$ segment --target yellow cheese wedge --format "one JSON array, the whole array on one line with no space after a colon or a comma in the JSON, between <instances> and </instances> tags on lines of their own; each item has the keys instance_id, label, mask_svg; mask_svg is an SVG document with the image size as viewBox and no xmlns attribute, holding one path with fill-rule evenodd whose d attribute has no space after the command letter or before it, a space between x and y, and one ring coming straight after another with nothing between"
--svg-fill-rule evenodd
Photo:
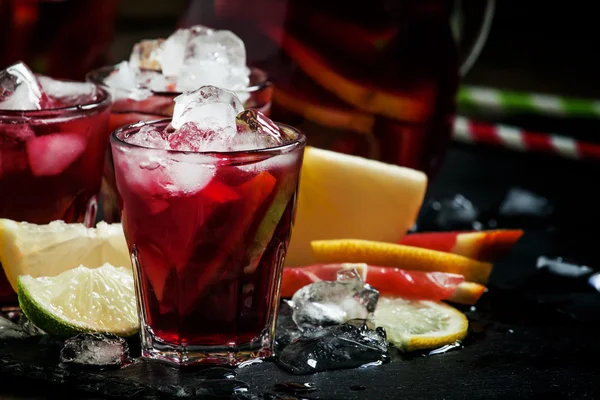
<instances>
[{"instance_id":1,"label":"yellow cheese wedge","mask_svg":"<svg viewBox=\"0 0 600 400\"><path fill-rule=\"evenodd\" d=\"M347 238L391 242L397 243L414 223L423 200L428 179L424 173L411 169L354 156L311 147L307 147L304 156L295 223L293 229L285 265L290 266L300 266L314 263L310 242L316 240Z\"/></svg>"}]
</instances>

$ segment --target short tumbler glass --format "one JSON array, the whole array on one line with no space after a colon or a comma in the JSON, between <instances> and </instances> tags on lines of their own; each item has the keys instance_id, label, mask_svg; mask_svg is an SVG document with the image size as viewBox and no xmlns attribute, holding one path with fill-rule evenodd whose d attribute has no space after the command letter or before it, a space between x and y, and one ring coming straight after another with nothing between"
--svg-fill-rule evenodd
<instances>
[{"instance_id":1,"label":"short tumbler glass","mask_svg":"<svg viewBox=\"0 0 600 400\"><path fill-rule=\"evenodd\" d=\"M185 152L147 148L127 143L124 139L138 133L143 126L152 125L163 130L171 120L161 120L148 123L142 122L120 128L111 134L111 143L122 213L122 221L134 268L143 357L170 362L179 366L197 364L237 365L243 361L272 356L274 332L283 264L292 228L297 198L297 191L306 140L303 134L290 126L278 124L293 140L279 147L235 152Z\"/></svg>"}]
</instances>

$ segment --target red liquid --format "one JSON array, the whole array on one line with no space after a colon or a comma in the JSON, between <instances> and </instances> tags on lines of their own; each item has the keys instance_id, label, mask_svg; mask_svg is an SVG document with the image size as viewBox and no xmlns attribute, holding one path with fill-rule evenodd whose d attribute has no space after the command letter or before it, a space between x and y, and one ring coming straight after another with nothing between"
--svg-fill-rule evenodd
<instances>
[{"instance_id":1,"label":"red liquid","mask_svg":"<svg viewBox=\"0 0 600 400\"><path fill-rule=\"evenodd\" d=\"M137 277L143 301L143 317L154 340L176 346L195 346L229 348L260 343L262 336L270 334L276 309L284 255L288 244L295 206L298 177L302 160L302 149L240 168L230 165L217 166L215 174L205 186L197 190L171 192L164 188L176 184L163 175L159 168L151 170L139 169L139 162L133 160L134 154L121 152L113 142L117 184L122 200L122 220L129 247L137 259Z\"/></svg>"},{"instance_id":2,"label":"red liquid","mask_svg":"<svg viewBox=\"0 0 600 400\"><path fill-rule=\"evenodd\" d=\"M17 112L0 112L0 194L0 217L40 224L44 224L60 219L69 222L82 222L89 226L93 225L96 216L97 200L102 175L104 155L108 138L106 134L109 114L109 103L106 102L89 111L51 111L27 112L30 117L28 120L15 116ZM14 302L17 297L3 275L0 279L0 303ZM42 118L43 113L51 113L56 116Z\"/></svg>"},{"instance_id":3,"label":"red liquid","mask_svg":"<svg viewBox=\"0 0 600 400\"><path fill-rule=\"evenodd\" d=\"M305 132L309 145L376 159L422 170L430 174L437 169L450 139L458 77L457 54L449 25L449 17L453 2L444 0L376 0L365 2L306 0L255 0L251 7L241 0L202 0L190 3L183 22L185 26L201 23L215 28L232 30L245 41L249 65L257 65L268 73L274 84L272 118L294 126ZM203 12L209 3L211 13Z\"/></svg>"},{"instance_id":4,"label":"red liquid","mask_svg":"<svg viewBox=\"0 0 600 400\"><path fill-rule=\"evenodd\" d=\"M163 119L172 116L174 104L173 99L181 93L156 93L148 98L141 101L130 99L119 99L113 102L109 126L109 133L118 128L141 121L149 121ZM101 194L104 220L109 223L117 222L121 220L118 202L118 194L115 181L112 154L107 151ZM264 72L255 68L251 70L250 79L249 97L243 105L247 108L254 108L266 115L270 116L271 104L273 92L272 87ZM90 72L87 76L87 80L103 86L104 79L112 71L112 67L104 67Z\"/></svg>"}]
</instances>

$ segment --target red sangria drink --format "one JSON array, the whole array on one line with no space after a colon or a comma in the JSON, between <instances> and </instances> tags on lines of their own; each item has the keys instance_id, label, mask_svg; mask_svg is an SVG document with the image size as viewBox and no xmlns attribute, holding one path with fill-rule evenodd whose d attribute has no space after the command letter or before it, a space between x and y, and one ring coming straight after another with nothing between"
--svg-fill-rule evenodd
<instances>
[{"instance_id":1,"label":"red sangria drink","mask_svg":"<svg viewBox=\"0 0 600 400\"><path fill-rule=\"evenodd\" d=\"M115 131L111 138L117 185L121 199L123 227L134 265L143 356L180 365L199 364L235 365L251 359L271 356L282 269L293 223L305 138L300 132L288 126L274 123L258 110L247 109L233 92L211 86L205 86L193 92L184 93L175 99L174 115L172 119L129 125Z\"/></svg>"},{"instance_id":2,"label":"red sangria drink","mask_svg":"<svg viewBox=\"0 0 600 400\"><path fill-rule=\"evenodd\" d=\"M40 224L45 224L55 220L63 220L67 222L80 222L92 227L95 221L97 208L97 198L101 181L104 157L108 141L106 133L110 109L110 97L106 91L91 83L55 80L44 76L35 76L24 64L18 63L0 72L0 193L0 217ZM0 284L0 304L10 302L16 304L16 295L2 273Z\"/></svg>"},{"instance_id":3,"label":"red sangria drink","mask_svg":"<svg viewBox=\"0 0 600 400\"><path fill-rule=\"evenodd\" d=\"M265 69L274 84L272 115L274 119L298 127L306 134L309 145L363 156L418 169L430 173L438 167L450 139L458 77L458 56L449 21L454 1L443 0L376 0L364 2L305 0L255 0L250 8L243 0L201 0L190 3L182 25L202 23L217 29L230 29L242 38L246 44L249 64Z\"/></svg>"},{"instance_id":4,"label":"red sangria drink","mask_svg":"<svg viewBox=\"0 0 600 400\"><path fill-rule=\"evenodd\" d=\"M231 32L214 30L201 26L195 26L187 29L180 29L166 39L144 40L134 46L130 59L114 66L103 67L90 72L87 76L88 80L102 86L111 93L113 100L110 122L111 131L119 127L141 121L149 121L173 116L173 99L184 91L193 91L204 85L212 85L234 91L246 108L256 109L268 116L271 108L272 88L265 72L258 68L247 68L244 42ZM109 222L120 221L114 175L113 163L109 153L107 160L103 188L103 208L105 219Z\"/></svg>"}]
</instances>

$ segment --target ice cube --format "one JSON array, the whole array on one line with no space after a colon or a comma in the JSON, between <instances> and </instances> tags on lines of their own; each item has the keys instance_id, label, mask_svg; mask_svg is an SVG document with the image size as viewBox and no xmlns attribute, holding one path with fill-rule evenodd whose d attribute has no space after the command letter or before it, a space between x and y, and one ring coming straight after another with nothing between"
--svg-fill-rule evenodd
<instances>
[{"instance_id":1,"label":"ice cube","mask_svg":"<svg viewBox=\"0 0 600 400\"><path fill-rule=\"evenodd\" d=\"M0 109L11 110L38 110L42 108L42 101L43 93L39 83L34 75L28 67L23 63L17 63L0 72Z\"/></svg>"},{"instance_id":2,"label":"ice cube","mask_svg":"<svg viewBox=\"0 0 600 400\"><path fill-rule=\"evenodd\" d=\"M341 324L353 319L366 319L374 312L379 296L379 292L369 285L364 283L355 269L343 269L338 272L337 281L319 281L303 287L294 294L291 301L293 309L293 319L299 328L303 330L331 325Z\"/></svg>"},{"instance_id":3,"label":"ice cube","mask_svg":"<svg viewBox=\"0 0 600 400\"><path fill-rule=\"evenodd\" d=\"M232 32L223 30L214 30L200 25L189 28L183 63L178 73L179 77L176 90L183 91L193 90L204 85L211 85L232 90L243 90L247 88L249 83L249 72L246 66L246 51L243 41Z\"/></svg>"},{"instance_id":4,"label":"ice cube","mask_svg":"<svg viewBox=\"0 0 600 400\"><path fill-rule=\"evenodd\" d=\"M280 305L277 317L274 346L276 354L278 353L303 334L298 328L292 317L293 313L291 302L284 300Z\"/></svg>"},{"instance_id":5,"label":"ice cube","mask_svg":"<svg viewBox=\"0 0 600 400\"><path fill-rule=\"evenodd\" d=\"M82 105L94 102L98 97L98 92L97 88L94 84L85 82L78 82L57 80L44 76L39 76L38 80L44 92L49 96L59 101L62 106Z\"/></svg>"},{"instance_id":6,"label":"ice cube","mask_svg":"<svg viewBox=\"0 0 600 400\"><path fill-rule=\"evenodd\" d=\"M129 62L132 67L138 69L151 70L161 72L161 66L156 57L156 52L164 41L161 38L156 40L143 40L140 42L135 44L131 53Z\"/></svg>"},{"instance_id":7,"label":"ice cube","mask_svg":"<svg viewBox=\"0 0 600 400\"><path fill-rule=\"evenodd\" d=\"M36 326L27 318L25 314L21 314L18 324L20 328L26 335L30 336L34 336L45 335L46 333L42 330Z\"/></svg>"},{"instance_id":8,"label":"ice cube","mask_svg":"<svg viewBox=\"0 0 600 400\"><path fill-rule=\"evenodd\" d=\"M79 133L61 132L37 137L26 142L26 146L29 163L32 173L36 176L54 176L60 174L81 157L86 147L86 139Z\"/></svg>"},{"instance_id":9,"label":"ice cube","mask_svg":"<svg viewBox=\"0 0 600 400\"><path fill-rule=\"evenodd\" d=\"M160 73L155 71L151 71L141 70L136 73L136 82L138 87L142 88L146 88L155 92L168 92L171 90L169 88L174 84L173 79L165 76Z\"/></svg>"},{"instance_id":10,"label":"ice cube","mask_svg":"<svg viewBox=\"0 0 600 400\"><path fill-rule=\"evenodd\" d=\"M183 65L189 38L190 36L190 29L179 29L171 35L161 44L160 48L155 51L153 55L160 66L162 71L162 74L166 76L179 76Z\"/></svg>"},{"instance_id":11,"label":"ice cube","mask_svg":"<svg viewBox=\"0 0 600 400\"><path fill-rule=\"evenodd\" d=\"M164 138L162 132L153 125L146 125L142 127L135 133L124 138L125 142L136 145L149 148L162 149L168 149L169 145L168 141Z\"/></svg>"},{"instance_id":12,"label":"ice cube","mask_svg":"<svg viewBox=\"0 0 600 400\"><path fill-rule=\"evenodd\" d=\"M283 349L279 354L276 361L283 368L295 374L308 374L328 370L357 367L372 363L381 363L388 360L388 345L385 332L382 328L371 329L364 320L353 320L344 324L306 331L302 336Z\"/></svg>"},{"instance_id":13,"label":"ice cube","mask_svg":"<svg viewBox=\"0 0 600 400\"><path fill-rule=\"evenodd\" d=\"M0 339L21 339L30 336L27 332L22 329L19 325L3 317L0 317Z\"/></svg>"},{"instance_id":14,"label":"ice cube","mask_svg":"<svg viewBox=\"0 0 600 400\"><path fill-rule=\"evenodd\" d=\"M261 112L253 109L247 109L238 114L236 118L236 123L237 135L233 138L232 147L236 150L244 150L266 148L279 146L285 144L288 139L285 133L273 122Z\"/></svg>"},{"instance_id":15,"label":"ice cube","mask_svg":"<svg viewBox=\"0 0 600 400\"><path fill-rule=\"evenodd\" d=\"M420 231L459 230L470 230L477 229L478 225L477 219L479 215L478 209L474 206L472 202L460 194L458 194L451 198L446 198L439 200L432 200L422 208L421 216L418 223Z\"/></svg>"},{"instance_id":16,"label":"ice cube","mask_svg":"<svg viewBox=\"0 0 600 400\"><path fill-rule=\"evenodd\" d=\"M193 122L201 130L211 130L217 132L222 136L233 136L236 132L236 116L245 109L236 94L230 91L213 86L204 86L194 91L183 93L174 99L175 103L173 117L171 124L173 128L178 129L188 122Z\"/></svg>"},{"instance_id":17,"label":"ice cube","mask_svg":"<svg viewBox=\"0 0 600 400\"><path fill-rule=\"evenodd\" d=\"M108 334L93 334L83 333L66 340L63 347L60 352L60 362L67 364L85 365L90 366L107 367L111 366L116 367L123 365L129 361L129 350L126 341L122 338Z\"/></svg>"},{"instance_id":18,"label":"ice cube","mask_svg":"<svg viewBox=\"0 0 600 400\"><path fill-rule=\"evenodd\" d=\"M152 91L146 88L138 87L138 80L136 70L127 61L123 61L115 66L111 74L104 79L104 84L108 87L113 100L117 100L129 98L133 100L142 101L148 98L152 95Z\"/></svg>"}]
</instances>

